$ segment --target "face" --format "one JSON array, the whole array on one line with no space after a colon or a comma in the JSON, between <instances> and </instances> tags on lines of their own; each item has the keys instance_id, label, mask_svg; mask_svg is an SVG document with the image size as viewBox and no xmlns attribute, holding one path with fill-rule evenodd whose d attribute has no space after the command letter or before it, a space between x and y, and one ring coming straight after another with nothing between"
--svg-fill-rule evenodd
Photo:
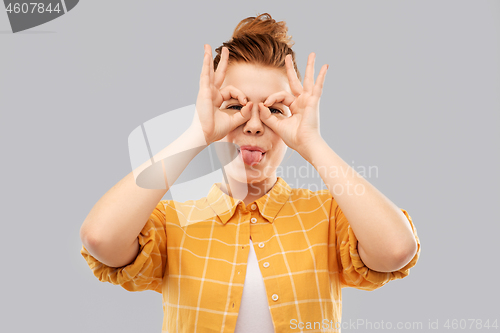
<instances>
[{"instance_id":1,"label":"face","mask_svg":"<svg viewBox=\"0 0 500 333\"><path fill-rule=\"evenodd\" d=\"M253 64L243 63L234 63L227 67L225 78L221 88L231 85L243 92L249 102L253 102L250 119L226 135L220 142L227 142L242 146L256 146L261 148L265 151L261 159L249 164L245 163L241 150L235 159L225 167L226 175L240 182L252 183L259 182L271 177L276 177L276 170L286 153L287 147L281 138L261 121L258 103L263 102L272 94L283 90L291 92L286 74L278 69L268 68ZM235 98L223 102L220 111L232 113L239 112L243 106ZM277 103L269 107L273 116L282 118L289 117L291 113L287 106ZM259 154L255 152L242 152L247 156Z\"/></svg>"}]
</instances>

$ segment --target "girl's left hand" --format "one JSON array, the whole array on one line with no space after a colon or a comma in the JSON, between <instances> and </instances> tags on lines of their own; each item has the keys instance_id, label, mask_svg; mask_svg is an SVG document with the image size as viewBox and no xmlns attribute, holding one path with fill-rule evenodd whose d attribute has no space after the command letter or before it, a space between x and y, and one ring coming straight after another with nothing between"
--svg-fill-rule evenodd
<instances>
[{"instance_id":1,"label":"girl's left hand","mask_svg":"<svg viewBox=\"0 0 500 333\"><path fill-rule=\"evenodd\" d=\"M317 78L316 83L314 83L314 73L315 53L309 54L304 80L304 87L300 82L293 66L291 55L287 55L285 59L288 80L293 95L286 91L277 92L269 96L264 103L259 103L260 119L265 124L282 138L286 145L295 150L303 156L316 143L321 140L319 120L319 103L328 66L327 64L323 65ZM289 107L292 116L276 116L271 113L268 107L276 103L281 103Z\"/></svg>"}]
</instances>

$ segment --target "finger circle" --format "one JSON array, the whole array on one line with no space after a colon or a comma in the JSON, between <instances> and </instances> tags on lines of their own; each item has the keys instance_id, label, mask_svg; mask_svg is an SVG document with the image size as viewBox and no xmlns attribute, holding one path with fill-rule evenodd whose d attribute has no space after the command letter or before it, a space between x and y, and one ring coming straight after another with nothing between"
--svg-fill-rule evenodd
<instances>
[{"instance_id":1,"label":"finger circle","mask_svg":"<svg viewBox=\"0 0 500 333\"><path fill-rule=\"evenodd\" d=\"M289 107L293 102L296 98L295 96L288 92L284 90L270 95L263 104L264 104L264 106L268 107L276 103L281 103Z\"/></svg>"},{"instance_id":2,"label":"finger circle","mask_svg":"<svg viewBox=\"0 0 500 333\"><path fill-rule=\"evenodd\" d=\"M242 91L231 85L229 85L219 90L220 93L223 99L224 102L233 98L238 100L240 104L244 105L247 104L247 100L245 95L244 95Z\"/></svg>"}]
</instances>

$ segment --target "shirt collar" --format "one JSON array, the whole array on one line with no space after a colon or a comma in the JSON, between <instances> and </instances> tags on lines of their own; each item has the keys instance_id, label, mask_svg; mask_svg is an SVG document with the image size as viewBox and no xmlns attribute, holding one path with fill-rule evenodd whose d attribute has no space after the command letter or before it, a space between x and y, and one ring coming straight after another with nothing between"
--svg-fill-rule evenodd
<instances>
[{"instance_id":1,"label":"shirt collar","mask_svg":"<svg viewBox=\"0 0 500 333\"><path fill-rule=\"evenodd\" d=\"M277 181L269 191L262 197L255 201L261 214L269 223L273 223L276 216L290 196L291 191L290 187L283 178L277 176ZM219 217L224 225L226 224L236 211L238 204L243 201L239 199L237 200L226 194L220 189L221 183L215 183L212 186L207 196L207 201L211 207Z\"/></svg>"}]
</instances>

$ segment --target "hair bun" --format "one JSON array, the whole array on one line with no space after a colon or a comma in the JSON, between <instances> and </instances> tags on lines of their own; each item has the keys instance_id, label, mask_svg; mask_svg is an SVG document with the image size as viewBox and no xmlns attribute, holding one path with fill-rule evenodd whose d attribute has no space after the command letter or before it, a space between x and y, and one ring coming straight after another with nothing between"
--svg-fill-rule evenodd
<instances>
[{"instance_id":1,"label":"hair bun","mask_svg":"<svg viewBox=\"0 0 500 333\"><path fill-rule=\"evenodd\" d=\"M266 12L255 17L249 17L241 21L236 27L231 38L236 39L241 38L247 35L269 35L277 41L286 44L290 48L295 44L292 40L292 36L287 34L288 32L288 28L285 21L276 22L276 20L272 19L271 15Z\"/></svg>"}]
</instances>

